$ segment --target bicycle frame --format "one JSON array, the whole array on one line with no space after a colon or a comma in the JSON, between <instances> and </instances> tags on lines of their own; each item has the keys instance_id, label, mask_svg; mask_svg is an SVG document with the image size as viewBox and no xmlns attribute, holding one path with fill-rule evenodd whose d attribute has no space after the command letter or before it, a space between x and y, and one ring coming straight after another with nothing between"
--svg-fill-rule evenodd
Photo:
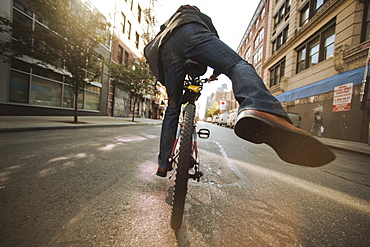
<instances>
[{"instance_id":1,"label":"bicycle frame","mask_svg":"<svg viewBox=\"0 0 370 247\"><path fill-rule=\"evenodd\" d=\"M184 87L185 92L184 93L183 98L184 96L183 105L190 104L196 105L195 104L195 103L200 96L200 91L201 91L203 87L203 83L207 81L206 79L199 79L199 77L193 78L190 77L188 80L185 80ZM198 140L198 136L205 139L209 137L209 131L206 129L200 129L199 132L196 132L196 124L194 121L193 138L193 150L195 157L194 157L196 165L197 164L199 164L198 147L197 142ZM180 123L179 126L176 136L176 138L172 149L170 158L169 159L170 162L174 162L176 157L175 153L182 129L182 123Z\"/></svg>"},{"instance_id":2,"label":"bicycle frame","mask_svg":"<svg viewBox=\"0 0 370 247\"><path fill-rule=\"evenodd\" d=\"M195 157L195 163L198 164L199 164L198 150L198 144L197 146L198 138L198 134L196 131L196 127L194 124L193 135L193 150ZM176 136L176 137L173 148L172 149L170 158L170 162L174 162L176 157L174 156L176 155L175 152L177 148L177 143L178 145L180 135L182 130L182 125L180 122L179 127Z\"/></svg>"},{"instance_id":3,"label":"bicycle frame","mask_svg":"<svg viewBox=\"0 0 370 247\"><path fill-rule=\"evenodd\" d=\"M208 138L210 133L208 129L202 129L198 132L196 131L195 102L199 98L203 83L207 81L206 79L199 79L199 76L205 74L205 68L194 61L187 61L185 65L186 71L188 71L188 78L184 82L184 92L182 98L183 109L182 116L182 120L179 124L179 126L169 160L174 167L175 164L174 174L176 171L176 176L172 202L171 228L176 231L181 228L185 202L185 198L187 193L187 185L189 178L199 181L203 173L199 171L199 165L198 138ZM195 171L192 173L189 171L191 170Z\"/></svg>"}]
</instances>

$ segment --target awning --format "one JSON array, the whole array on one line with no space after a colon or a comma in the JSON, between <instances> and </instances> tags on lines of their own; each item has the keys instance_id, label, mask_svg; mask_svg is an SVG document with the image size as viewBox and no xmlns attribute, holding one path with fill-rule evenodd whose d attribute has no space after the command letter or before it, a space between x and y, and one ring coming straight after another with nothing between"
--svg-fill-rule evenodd
<instances>
[{"instance_id":1,"label":"awning","mask_svg":"<svg viewBox=\"0 0 370 247\"><path fill-rule=\"evenodd\" d=\"M360 68L344 72L325 79L293 90L283 93L275 97L281 102L287 102L320 94L332 91L334 91L334 87L352 82L354 86L361 84L363 79L365 70L365 66Z\"/></svg>"}]
</instances>

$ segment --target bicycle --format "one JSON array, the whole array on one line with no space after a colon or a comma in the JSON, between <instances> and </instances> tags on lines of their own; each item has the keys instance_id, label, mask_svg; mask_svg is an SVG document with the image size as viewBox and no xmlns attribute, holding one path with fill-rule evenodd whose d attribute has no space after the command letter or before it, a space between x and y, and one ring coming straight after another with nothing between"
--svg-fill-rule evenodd
<instances>
[{"instance_id":1,"label":"bicycle","mask_svg":"<svg viewBox=\"0 0 370 247\"><path fill-rule=\"evenodd\" d=\"M182 121L179 121L179 126L175 142L169 160L172 164L176 173L175 183L172 202L171 226L173 230L177 231L181 228L183 217L186 194L187 194L187 187L188 179L190 178L199 182L203 174L199 169L199 158L197 142L197 137L204 139L209 138L211 132L207 129L201 129L196 133L196 125L195 116L196 108L195 103L199 97L204 83L208 79L200 79L200 76L204 75L207 69L207 67L189 59L185 61L184 66L187 76L184 82L183 105Z\"/></svg>"}]
</instances>

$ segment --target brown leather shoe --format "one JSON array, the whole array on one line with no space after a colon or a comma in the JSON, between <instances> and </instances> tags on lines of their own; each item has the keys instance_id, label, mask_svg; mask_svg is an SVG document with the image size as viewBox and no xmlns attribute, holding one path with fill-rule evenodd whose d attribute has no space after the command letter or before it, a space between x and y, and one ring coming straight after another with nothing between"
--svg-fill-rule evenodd
<instances>
[{"instance_id":1,"label":"brown leather shoe","mask_svg":"<svg viewBox=\"0 0 370 247\"><path fill-rule=\"evenodd\" d=\"M167 176L167 172L172 170L172 168L168 169L163 169L159 167L158 168L156 174L156 175L161 177L165 177Z\"/></svg>"},{"instance_id":2,"label":"brown leather shoe","mask_svg":"<svg viewBox=\"0 0 370 247\"><path fill-rule=\"evenodd\" d=\"M316 167L324 165L334 160L335 156L329 149L316 138L305 131L294 126L283 118L272 114L256 110L243 110L238 116L234 130L237 136L251 142L258 144L265 143L273 148L281 159L289 163L305 166Z\"/></svg>"}]
</instances>

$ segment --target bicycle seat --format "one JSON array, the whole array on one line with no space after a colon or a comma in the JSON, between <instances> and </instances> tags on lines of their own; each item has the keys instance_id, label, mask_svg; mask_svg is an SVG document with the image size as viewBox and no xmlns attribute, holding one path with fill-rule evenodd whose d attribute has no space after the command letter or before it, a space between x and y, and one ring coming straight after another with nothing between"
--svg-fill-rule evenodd
<instances>
[{"instance_id":1,"label":"bicycle seat","mask_svg":"<svg viewBox=\"0 0 370 247\"><path fill-rule=\"evenodd\" d=\"M197 62L190 59L186 59L184 65L185 72L191 77L193 78L201 76L205 74L207 70L207 67Z\"/></svg>"}]
</instances>

